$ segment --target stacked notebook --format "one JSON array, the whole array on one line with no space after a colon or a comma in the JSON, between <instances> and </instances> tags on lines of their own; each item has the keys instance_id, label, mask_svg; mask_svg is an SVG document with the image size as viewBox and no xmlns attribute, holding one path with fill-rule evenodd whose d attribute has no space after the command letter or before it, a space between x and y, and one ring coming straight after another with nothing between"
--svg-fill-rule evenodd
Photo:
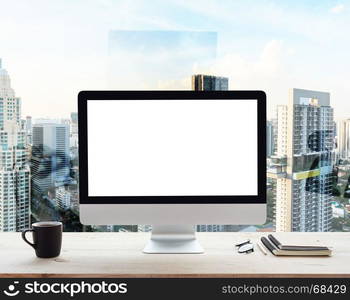
<instances>
[{"instance_id":1,"label":"stacked notebook","mask_svg":"<svg viewBox=\"0 0 350 300\"><path fill-rule=\"evenodd\" d=\"M261 241L266 248L274 255L279 256L329 256L332 254L332 250L327 247L321 246L308 246L288 245L284 245L279 242L273 235L269 234L268 238L262 237Z\"/></svg>"}]
</instances>

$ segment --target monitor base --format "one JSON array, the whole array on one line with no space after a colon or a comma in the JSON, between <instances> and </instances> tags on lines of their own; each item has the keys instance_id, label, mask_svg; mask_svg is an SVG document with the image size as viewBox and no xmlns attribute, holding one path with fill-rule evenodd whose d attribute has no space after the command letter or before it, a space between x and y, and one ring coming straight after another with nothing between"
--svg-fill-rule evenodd
<instances>
[{"instance_id":1,"label":"monitor base","mask_svg":"<svg viewBox=\"0 0 350 300\"><path fill-rule=\"evenodd\" d=\"M199 254L205 252L196 238L195 233L195 225L153 225L152 228L151 238L143 250L144 253L153 254L169 253L186 254Z\"/></svg>"}]
</instances>

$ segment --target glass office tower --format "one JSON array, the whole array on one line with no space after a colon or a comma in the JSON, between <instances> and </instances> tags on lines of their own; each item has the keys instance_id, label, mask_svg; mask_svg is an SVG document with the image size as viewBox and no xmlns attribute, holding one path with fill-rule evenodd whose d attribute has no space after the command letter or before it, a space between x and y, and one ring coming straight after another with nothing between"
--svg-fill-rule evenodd
<instances>
[{"instance_id":1,"label":"glass office tower","mask_svg":"<svg viewBox=\"0 0 350 300\"><path fill-rule=\"evenodd\" d=\"M192 90L199 91L211 91L228 90L228 78L224 77L213 76L209 75L198 74L192 76Z\"/></svg>"},{"instance_id":2,"label":"glass office tower","mask_svg":"<svg viewBox=\"0 0 350 300\"><path fill-rule=\"evenodd\" d=\"M33 192L37 195L45 195L50 187L55 187L70 183L71 179L69 175L70 162L69 145L69 124L56 123L47 121L47 122L38 123L33 125L33 146L31 163L32 161L32 180Z\"/></svg>"}]
</instances>

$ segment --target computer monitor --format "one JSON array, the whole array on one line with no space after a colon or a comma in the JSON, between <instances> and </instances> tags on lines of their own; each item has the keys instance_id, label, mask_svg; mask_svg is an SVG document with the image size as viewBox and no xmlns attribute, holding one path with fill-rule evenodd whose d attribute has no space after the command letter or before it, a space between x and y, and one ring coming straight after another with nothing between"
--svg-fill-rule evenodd
<instances>
[{"instance_id":1,"label":"computer monitor","mask_svg":"<svg viewBox=\"0 0 350 300\"><path fill-rule=\"evenodd\" d=\"M83 224L105 225L118 224L153 224L152 237L143 252L149 253L201 253L203 250L195 237L194 224L261 224L265 222L266 214L266 95L261 91L81 91L78 97L80 188L80 219Z\"/></svg>"}]
</instances>

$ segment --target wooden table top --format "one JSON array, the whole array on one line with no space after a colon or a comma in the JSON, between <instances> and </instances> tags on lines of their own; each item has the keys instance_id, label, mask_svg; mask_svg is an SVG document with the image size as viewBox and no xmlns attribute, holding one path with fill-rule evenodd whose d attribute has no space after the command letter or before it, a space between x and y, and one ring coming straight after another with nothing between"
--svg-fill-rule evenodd
<instances>
[{"instance_id":1,"label":"wooden table top","mask_svg":"<svg viewBox=\"0 0 350 300\"><path fill-rule=\"evenodd\" d=\"M197 233L197 237L205 250L205 254L145 254L141 252L151 234L147 233L64 233L62 251L59 257L51 259L40 259L36 257L33 249L22 241L19 233L0 233L0 277L121 277L125 278L136 277L278 277L350 277L350 233L278 233L274 235L284 243L310 245L324 245L333 247L333 257L277 257L269 253L265 256L255 245L255 252L251 254L239 254L233 249L236 242L249 238L253 242L257 242L264 233Z\"/></svg>"}]
</instances>

